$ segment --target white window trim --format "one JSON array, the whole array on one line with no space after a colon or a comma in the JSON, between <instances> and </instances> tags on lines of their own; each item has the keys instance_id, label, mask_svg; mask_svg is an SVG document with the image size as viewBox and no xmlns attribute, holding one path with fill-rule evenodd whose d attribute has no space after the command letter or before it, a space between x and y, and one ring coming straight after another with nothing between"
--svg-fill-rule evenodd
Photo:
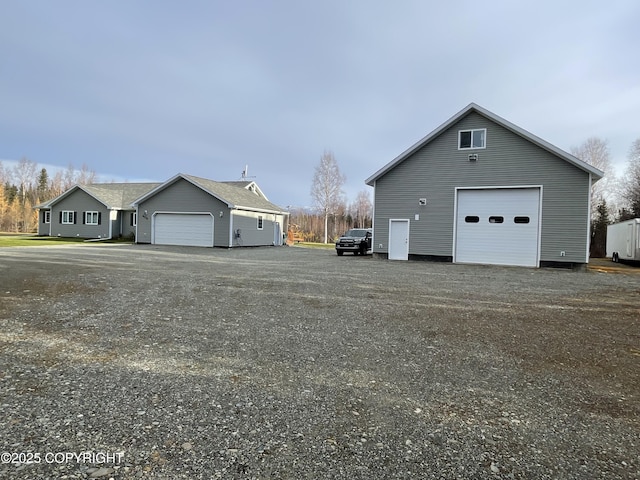
<instances>
[{"instance_id":1,"label":"white window trim","mask_svg":"<svg viewBox=\"0 0 640 480\"><path fill-rule=\"evenodd\" d=\"M259 230L263 230L264 228L264 218L262 215L258 215L257 220L257 229Z\"/></svg>"},{"instance_id":2,"label":"white window trim","mask_svg":"<svg viewBox=\"0 0 640 480\"><path fill-rule=\"evenodd\" d=\"M86 211L85 214L85 224L88 225L98 225L99 213L96 211ZM89 221L91 216L96 218L94 220L92 217L92 221Z\"/></svg>"},{"instance_id":3,"label":"white window trim","mask_svg":"<svg viewBox=\"0 0 640 480\"><path fill-rule=\"evenodd\" d=\"M50 224L51 222L51 212L50 210L46 210L45 212L44 210L44 224Z\"/></svg>"},{"instance_id":4,"label":"white window trim","mask_svg":"<svg viewBox=\"0 0 640 480\"><path fill-rule=\"evenodd\" d=\"M75 216L75 211L63 210L62 213L62 221L61 223L66 225L73 224L74 224Z\"/></svg>"},{"instance_id":5,"label":"white window trim","mask_svg":"<svg viewBox=\"0 0 640 480\"><path fill-rule=\"evenodd\" d=\"M458 150L462 150L464 151L471 150L475 150L486 149L487 141L487 128L481 128L479 129L466 129L458 131ZM461 134L464 132L471 132L472 137L471 142L473 146L473 132L477 131L484 131L484 145L481 147L473 147L475 146L468 147L464 147L464 148L460 146L461 140Z\"/></svg>"},{"instance_id":6,"label":"white window trim","mask_svg":"<svg viewBox=\"0 0 640 480\"><path fill-rule=\"evenodd\" d=\"M136 227L137 225L137 212L132 212L132 226Z\"/></svg>"}]
</instances>

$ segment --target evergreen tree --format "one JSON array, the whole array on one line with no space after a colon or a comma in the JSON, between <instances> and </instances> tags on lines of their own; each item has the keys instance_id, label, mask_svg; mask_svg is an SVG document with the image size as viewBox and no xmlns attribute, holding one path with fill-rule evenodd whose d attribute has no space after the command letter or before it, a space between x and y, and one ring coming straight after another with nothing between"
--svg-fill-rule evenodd
<instances>
[{"instance_id":1,"label":"evergreen tree","mask_svg":"<svg viewBox=\"0 0 640 480\"><path fill-rule=\"evenodd\" d=\"M50 187L49 186L49 177L46 168L42 168L38 177L37 188L37 197L39 201L44 201L48 200Z\"/></svg>"},{"instance_id":2,"label":"evergreen tree","mask_svg":"<svg viewBox=\"0 0 640 480\"><path fill-rule=\"evenodd\" d=\"M592 221L591 232L590 255L592 257L601 258L606 256L606 243L607 227L610 223L609 215L606 200L602 199L597 205L594 219Z\"/></svg>"}]
</instances>

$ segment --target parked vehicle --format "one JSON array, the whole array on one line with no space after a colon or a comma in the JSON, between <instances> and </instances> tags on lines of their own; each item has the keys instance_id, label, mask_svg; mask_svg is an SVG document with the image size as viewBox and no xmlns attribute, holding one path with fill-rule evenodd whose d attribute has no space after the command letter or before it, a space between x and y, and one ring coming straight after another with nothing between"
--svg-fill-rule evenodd
<instances>
[{"instance_id":1,"label":"parked vehicle","mask_svg":"<svg viewBox=\"0 0 640 480\"><path fill-rule=\"evenodd\" d=\"M341 256L346 252L352 252L356 255L364 255L371 252L372 240L372 229L352 229L348 231L336 241L336 249L337 255Z\"/></svg>"},{"instance_id":2,"label":"parked vehicle","mask_svg":"<svg viewBox=\"0 0 640 480\"><path fill-rule=\"evenodd\" d=\"M626 261L640 261L640 218L635 219L627 220L607 227L607 257L611 258L613 262Z\"/></svg>"}]
</instances>

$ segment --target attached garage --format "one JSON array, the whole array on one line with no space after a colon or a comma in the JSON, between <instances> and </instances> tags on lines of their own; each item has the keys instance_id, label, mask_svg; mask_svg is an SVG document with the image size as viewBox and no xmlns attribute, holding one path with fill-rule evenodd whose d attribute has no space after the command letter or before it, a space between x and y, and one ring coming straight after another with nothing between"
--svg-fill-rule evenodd
<instances>
[{"instance_id":1,"label":"attached garage","mask_svg":"<svg viewBox=\"0 0 640 480\"><path fill-rule=\"evenodd\" d=\"M153 232L152 243L162 245L174 245L213 247L213 239L214 225L213 216L209 213L156 213L153 217Z\"/></svg>"},{"instance_id":2,"label":"attached garage","mask_svg":"<svg viewBox=\"0 0 640 480\"><path fill-rule=\"evenodd\" d=\"M503 188L499 189L457 189L457 206L454 262L526 266L533 267L538 266L539 258L540 218L540 188Z\"/></svg>"},{"instance_id":3,"label":"attached garage","mask_svg":"<svg viewBox=\"0 0 640 480\"><path fill-rule=\"evenodd\" d=\"M134 219L136 242L169 245L177 245L230 248L244 246L282 245L282 232L286 230L288 222L288 213L267 199L254 181L243 181L219 182L213 180L184 174L177 174L133 202L136 212Z\"/></svg>"}]
</instances>

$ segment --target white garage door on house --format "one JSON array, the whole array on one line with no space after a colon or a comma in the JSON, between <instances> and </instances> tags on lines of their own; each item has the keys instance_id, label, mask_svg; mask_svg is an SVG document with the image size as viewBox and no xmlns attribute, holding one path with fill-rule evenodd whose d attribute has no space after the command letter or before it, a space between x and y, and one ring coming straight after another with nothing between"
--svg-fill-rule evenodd
<instances>
[{"instance_id":1,"label":"white garage door on house","mask_svg":"<svg viewBox=\"0 0 640 480\"><path fill-rule=\"evenodd\" d=\"M213 216L208 213L156 213L153 218L153 236L152 243L156 244L169 245L200 246L213 247Z\"/></svg>"},{"instance_id":2,"label":"white garage door on house","mask_svg":"<svg viewBox=\"0 0 640 480\"><path fill-rule=\"evenodd\" d=\"M454 262L471 263L509 265L536 267L539 261L540 201L540 188L457 189L457 202L455 249Z\"/></svg>"}]
</instances>

